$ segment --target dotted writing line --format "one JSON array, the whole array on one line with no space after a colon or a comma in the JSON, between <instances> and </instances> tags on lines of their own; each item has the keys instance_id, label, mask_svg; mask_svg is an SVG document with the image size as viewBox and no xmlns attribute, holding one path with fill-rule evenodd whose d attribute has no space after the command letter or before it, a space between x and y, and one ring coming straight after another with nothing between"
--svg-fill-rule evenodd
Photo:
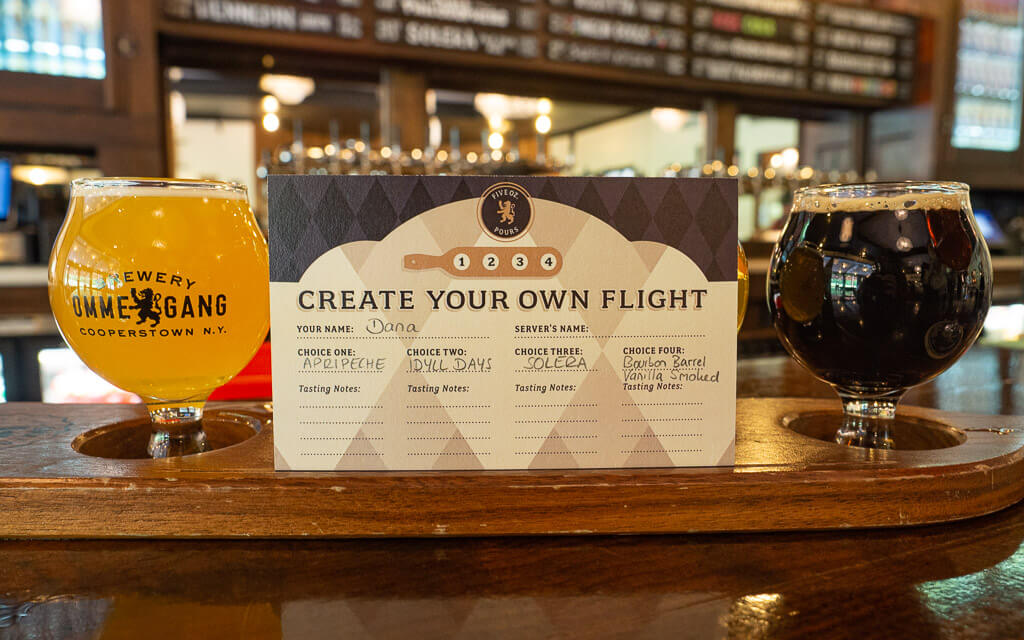
<instances>
[{"instance_id":1,"label":"dotted writing line","mask_svg":"<svg viewBox=\"0 0 1024 640\"><path fill-rule=\"evenodd\" d=\"M345 408L371 409L372 408L383 408L383 405L299 405L299 409L322 409Z\"/></svg>"},{"instance_id":2,"label":"dotted writing line","mask_svg":"<svg viewBox=\"0 0 1024 640\"><path fill-rule=\"evenodd\" d=\"M445 436L443 437L407 437L407 440L450 440L450 437ZM471 437L463 436L462 439L465 440L489 440L492 438L489 436L485 436Z\"/></svg>"},{"instance_id":3,"label":"dotted writing line","mask_svg":"<svg viewBox=\"0 0 1024 640\"><path fill-rule=\"evenodd\" d=\"M550 373L573 372L596 372L600 369L593 369L573 368L571 369L516 369L515 372L520 373L530 373L539 372Z\"/></svg>"},{"instance_id":4,"label":"dotted writing line","mask_svg":"<svg viewBox=\"0 0 1024 640\"><path fill-rule=\"evenodd\" d=\"M427 336L415 334L408 334L406 335L370 336L328 335L296 336L300 339L335 339L358 340L375 340L398 339L407 339L470 340L474 339L481 340L490 340L494 336Z\"/></svg>"},{"instance_id":5,"label":"dotted writing line","mask_svg":"<svg viewBox=\"0 0 1024 640\"><path fill-rule=\"evenodd\" d=\"M325 425L378 425L383 424L383 421L299 421L299 424L318 425L316 424Z\"/></svg>"},{"instance_id":6,"label":"dotted writing line","mask_svg":"<svg viewBox=\"0 0 1024 640\"><path fill-rule=\"evenodd\" d=\"M646 419L626 419L622 422L675 422L698 421L702 421L704 418L648 418Z\"/></svg>"},{"instance_id":7,"label":"dotted writing line","mask_svg":"<svg viewBox=\"0 0 1024 640\"><path fill-rule=\"evenodd\" d=\"M413 425L443 425L454 424L458 425L460 424L464 425L477 424L491 424L491 421L406 421L406 424Z\"/></svg>"},{"instance_id":8,"label":"dotted writing line","mask_svg":"<svg viewBox=\"0 0 1024 640\"><path fill-rule=\"evenodd\" d=\"M379 458L380 454L378 453L365 453L343 452L335 452L331 453L330 452L326 453L300 453L300 455L305 456L378 456Z\"/></svg>"},{"instance_id":9,"label":"dotted writing line","mask_svg":"<svg viewBox=\"0 0 1024 640\"><path fill-rule=\"evenodd\" d=\"M561 404L519 404L513 405L517 408L546 408L591 407L598 407L597 403L565 403Z\"/></svg>"},{"instance_id":10,"label":"dotted writing line","mask_svg":"<svg viewBox=\"0 0 1024 640\"><path fill-rule=\"evenodd\" d=\"M653 434L655 435L647 434L631 434L621 435L622 438L652 438L675 437L695 437L703 435L702 433L684 433L680 434Z\"/></svg>"},{"instance_id":11,"label":"dotted writing line","mask_svg":"<svg viewBox=\"0 0 1024 640\"><path fill-rule=\"evenodd\" d=\"M334 369L314 370L316 369L300 369L298 373L329 373L333 374L340 373L384 373L383 369L350 370Z\"/></svg>"},{"instance_id":12,"label":"dotted writing line","mask_svg":"<svg viewBox=\"0 0 1024 640\"><path fill-rule=\"evenodd\" d=\"M689 371L698 370L698 367L667 367L663 368L649 367L624 367L622 371L626 372L639 371L643 372L664 371Z\"/></svg>"},{"instance_id":13,"label":"dotted writing line","mask_svg":"<svg viewBox=\"0 0 1024 640\"><path fill-rule=\"evenodd\" d=\"M520 452L515 452L516 455L557 455L580 454L597 454L597 451L559 451L555 452L529 451L524 451Z\"/></svg>"},{"instance_id":14,"label":"dotted writing line","mask_svg":"<svg viewBox=\"0 0 1024 640\"><path fill-rule=\"evenodd\" d=\"M360 441L364 440L371 441L375 440L378 441L385 439L382 437L355 437L351 438L343 437L300 437L299 440L360 440Z\"/></svg>"},{"instance_id":15,"label":"dotted writing line","mask_svg":"<svg viewBox=\"0 0 1024 640\"><path fill-rule=\"evenodd\" d=\"M596 435L563 435L558 437L561 439L593 439L599 437ZM515 436L514 439L546 439L550 436L546 435L542 435L538 436Z\"/></svg>"},{"instance_id":16,"label":"dotted writing line","mask_svg":"<svg viewBox=\"0 0 1024 640\"><path fill-rule=\"evenodd\" d=\"M706 334L670 334L648 335L644 335L597 335L592 337L599 338L702 338L706 337Z\"/></svg>"},{"instance_id":17,"label":"dotted writing line","mask_svg":"<svg viewBox=\"0 0 1024 640\"><path fill-rule=\"evenodd\" d=\"M627 454L634 453L660 453L683 452L701 452L703 449L678 449L670 450L660 449L658 450L623 450L619 453Z\"/></svg>"},{"instance_id":18,"label":"dotted writing line","mask_svg":"<svg viewBox=\"0 0 1024 640\"><path fill-rule=\"evenodd\" d=\"M600 421L597 419L570 419L566 420L552 419L547 420L515 420L515 424L533 424L556 423L596 423Z\"/></svg>"},{"instance_id":19,"label":"dotted writing line","mask_svg":"<svg viewBox=\"0 0 1024 640\"><path fill-rule=\"evenodd\" d=\"M651 403L622 403L622 407L639 406L701 406L703 402L666 402L662 403L656 402Z\"/></svg>"},{"instance_id":20,"label":"dotted writing line","mask_svg":"<svg viewBox=\"0 0 1024 640\"><path fill-rule=\"evenodd\" d=\"M491 455L491 452L476 451L478 452L429 452L423 453L413 452L407 453L407 455L414 456L466 456L487 455Z\"/></svg>"},{"instance_id":21,"label":"dotted writing line","mask_svg":"<svg viewBox=\"0 0 1024 640\"><path fill-rule=\"evenodd\" d=\"M449 374L453 373L462 374L486 374L493 373L493 370L480 371L476 370L466 370L434 371L420 371L406 370L405 374L420 374L424 375L439 374Z\"/></svg>"},{"instance_id":22,"label":"dotted writing line","mask_svg":"<svg viewBox=\"0 0 1024 640\"><path fill-rule=\"evenodd\" d=\"M514 335L513 337L519 339L528 339L545 338L549 339L556 338L563 339L576 337L581 338L596 338L600 339L613 338L704 338L707 334L668 334L646 335L606 335L584 334L564 334L556 333L547 335Z\"/></svg>"},{"instance_id":23,"label":"dotted writing line","mask_svg":"<svg viewBox=\"0 0 1024 640\"><path fill-rule=\"evenodd\" d=\"M491 405L486 405L406 405L406 408L411 409L426 409L437 408L441 409L454 408L472 408L476 409L481 408L491 408Z\"/></svg>"}]
</instances>

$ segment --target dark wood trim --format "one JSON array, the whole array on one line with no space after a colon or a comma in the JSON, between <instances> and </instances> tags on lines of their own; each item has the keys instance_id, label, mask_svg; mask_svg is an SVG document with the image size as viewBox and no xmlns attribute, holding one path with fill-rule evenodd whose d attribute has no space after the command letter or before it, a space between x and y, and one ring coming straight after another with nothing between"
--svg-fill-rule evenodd
<instances>
[{"instance_id":1,"label":"dark wood trim","mask_svg":"<svg viewBox=\"0 0 1024 640\"><path fill-rule=\"evenodd\" d=\"M104 81L96 79L63 77L41 74L0 71L0 109L5 105L22 106L28 104L38 107L49 107L61 109L85 110L99 112L104 108L103 91ZM45 128L46 124L41 118L35 126Z\"/></svg>"},{"instance_id":2,"label":"dark wood trim","mask_svg":"<svg viewBox=\"0 0 1024 640\"><path fill-rule=\"evenodd\" d=\"M705 103L704 109L707 119L705 147L705 161L719 160L727 164L731 164L736 153L736 119L738 112L738 106L736 102L709 99Z\"/></svg>"},{"instance_id":3,"label":"dark wood trim","mask_svg":"<svg viewBox=\"0 0 1024 640\"><path fill-rule=\"evenodd\" d=\"M118 94L119 82L118 76L120 69L114 53L117 49L117 40L116 33L119 21L118 0L109 0L102 3L103 36L106 53L106 61L107 73L103 83L104 107L111 112L115 110L121 105Z\"/></svg>"},{"instance_id":4,"label":"dark wood trim","mask_svg":"<svg viewBox=\"0 0 1024 640\"><path fill-rule=\"evenodd\" d=\"M425 148L427 143L427 131L426 92L428 87L425 76L419 73L392 68L383 70L380 77L379 94L380 98L379 118L384 144L399 144L402 149Z\"/></svg>"},{"instance_id":5,"label":"dark wood trim","mask_svg":"<svg viewBox=\"0 0 1024 640\"><path fill-rule=\"evenodd\" d=\"M0 317L5 316L29 315L40 314L47 315L51 314L47 288L45 284L41 286L28 286L4 287L0 288Z\"/></svg>"},{"instance_id":6,"label":"dark wood trim","mask_svg":"<svg viewBox=\"0 0 1024 640\"><path fill-rule=\"evenodd\" d=\"M158 123L151 118L139 118L99 113L54 111L48 112L32 107L13 108L0 106L0 140L6 145L46 146L54 148L96 148L107 144L155 146L159 140Z\"/></svg>"}]
</instances>

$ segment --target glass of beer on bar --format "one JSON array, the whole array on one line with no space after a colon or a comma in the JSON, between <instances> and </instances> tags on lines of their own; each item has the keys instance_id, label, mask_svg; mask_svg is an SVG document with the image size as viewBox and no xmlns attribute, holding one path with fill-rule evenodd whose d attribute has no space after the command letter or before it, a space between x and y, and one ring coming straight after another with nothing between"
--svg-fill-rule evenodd
<instances>
[{"instance_id":1,"label":"glass of beer on bar","mask_svg":"<svg viewBox=\"0 0 1024 640\"><path fill-rule=\"evenodd\" d=\"M244 187L226 182L114 178L73 181L69 209L50 258L48 279L50 303L60 331L71 348L96 373L116 386L136 393L145 401L153 424L147 451L155 459L203 452L209 448L201 420L206 399L214 389L231 379L249 362L265 338L269 324L268 247L250 208Z\"/></svg>"},{"instance_id":2,"label":"glass of beer on bar","mask_svg":"<svg viewBox=\"0 0 1024 640\"><path fill-rule=\"evenodd\" d=\"M737 331L741 329L745 316L748 303L749 289L749 267L747 257L742 246L738 241L737 246L737 271L738 293L738 310Z\"/></svg>"},{"instance_id":3,"label":"glass of beer on bar","mask_svg":"<svg viewBox=\"0 0 1024 640\"><path fill-rule=\"evenodd\" d=\"M988 249L971 210L968 185L948 181L813 186L796 191L790 215L771 259L768 286L769 309L779 337L790 354L811 373L834 388L842 400L844 419L836 431L837 442L884 449L893 445L889 436L900 398L907 389L933 379L957 361L979 336L991 301L992 268Z\"/></svg>"}]
</instances>

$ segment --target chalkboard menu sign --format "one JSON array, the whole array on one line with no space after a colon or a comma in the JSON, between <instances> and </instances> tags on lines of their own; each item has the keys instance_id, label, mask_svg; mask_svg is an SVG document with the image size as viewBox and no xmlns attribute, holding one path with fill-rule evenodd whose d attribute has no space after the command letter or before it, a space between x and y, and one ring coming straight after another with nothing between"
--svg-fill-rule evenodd
<instances>
[{"instance_id":1,"label":"chalkboard menu sign","mask_svg":"<svg viewBox=\"0 0 1024 640\"><path fill-rule=\"evenodd\" d=\"M364 25L362 17L341 8L360 8L362 0L338 0L332 4L310 1L281 4L270 2L222 0L164 0L165 15L169 18L232 27L242 27L274 32L291 32L337 36L346 39L361 39L364 35Z\"/></svg>"},{"instance_id":2,"label":"chalkboard menu sign","mask_svg":"<svg viewBox=\"0 0 1024 640\"><path fill-rule=\"evenodd\" d=\"M682 5L677 2L663 2L655 0L548 0L549 9L547 25L548 44L546 55L550 61L638 70L677 77L685 73L685 58L683 54L687 38L682 26L686 23L686 14ZM563 12L557 8L573 9Z\"/></svg>"},{"instance_id":3,"label":"chalkboard menu sign","mask_svg":"<svg viewBox=\"0 0 1024 640\"><path fill-rule=\"evenodd\" d=\"M893 102L910 98L916 54L917 20L907 15L811 0L164 0L164 31L195 36L189 29L191 24L220 25L226 32L241 28L268 33L267 45L280 44L270 33L281 32L318 39L318 50L327 45L342 54L523 70L551 75L596 77L682 89L726 91L838 103ZM287 46L301 47L304 41L291 36ZM230 41L229 32L218 37Z\"/></svg>"}]
</instances>

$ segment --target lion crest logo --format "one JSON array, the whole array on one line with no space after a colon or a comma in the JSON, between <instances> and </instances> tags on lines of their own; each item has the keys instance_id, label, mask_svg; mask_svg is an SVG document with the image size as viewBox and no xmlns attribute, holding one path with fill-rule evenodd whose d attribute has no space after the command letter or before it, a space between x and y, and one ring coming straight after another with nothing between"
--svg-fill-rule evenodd
<instances>
[{"instance_id":1,"label":"lion crest logo","mask_svg":"<svg viewBox=\"0 0 1024 640\"><path fill-rule=\"evenodd\" d=\"M515 205L509 200L499 201L497 212L499 214L501 223L510 225L514 223L515 219Z\"/></svg>"},{"instance_id":2,"label":"lion crest logo","mask_svg":"<svg viewBox=\"0 0 1024 640\"><path fill-rule=\"evenodd\" d=\"M487 235L496 240L510 242L522 237L528 232L533 222L535 211L532 198L525 188L518 184L509 182L491 184L480 196L477 207L477 216L481 227Z\"/></svg>"},{"instance_id":3,"label":"lion crest logo","mask_svg":"<svg viewBox=\"0 0 1024 640\"><path fill-rule=\"evenodd\" d=\"M153 290L147 287L141 290L141 295L137 292L135 288L131 288L131 295L135 303L128 309L136 309L138 312L138 320L135 324L144 324L147 320L152 321L151 327L155 327L160 323L161 315L158 304L161 298L161 294L154 294Z\"/></svg>"}]
</instances>

